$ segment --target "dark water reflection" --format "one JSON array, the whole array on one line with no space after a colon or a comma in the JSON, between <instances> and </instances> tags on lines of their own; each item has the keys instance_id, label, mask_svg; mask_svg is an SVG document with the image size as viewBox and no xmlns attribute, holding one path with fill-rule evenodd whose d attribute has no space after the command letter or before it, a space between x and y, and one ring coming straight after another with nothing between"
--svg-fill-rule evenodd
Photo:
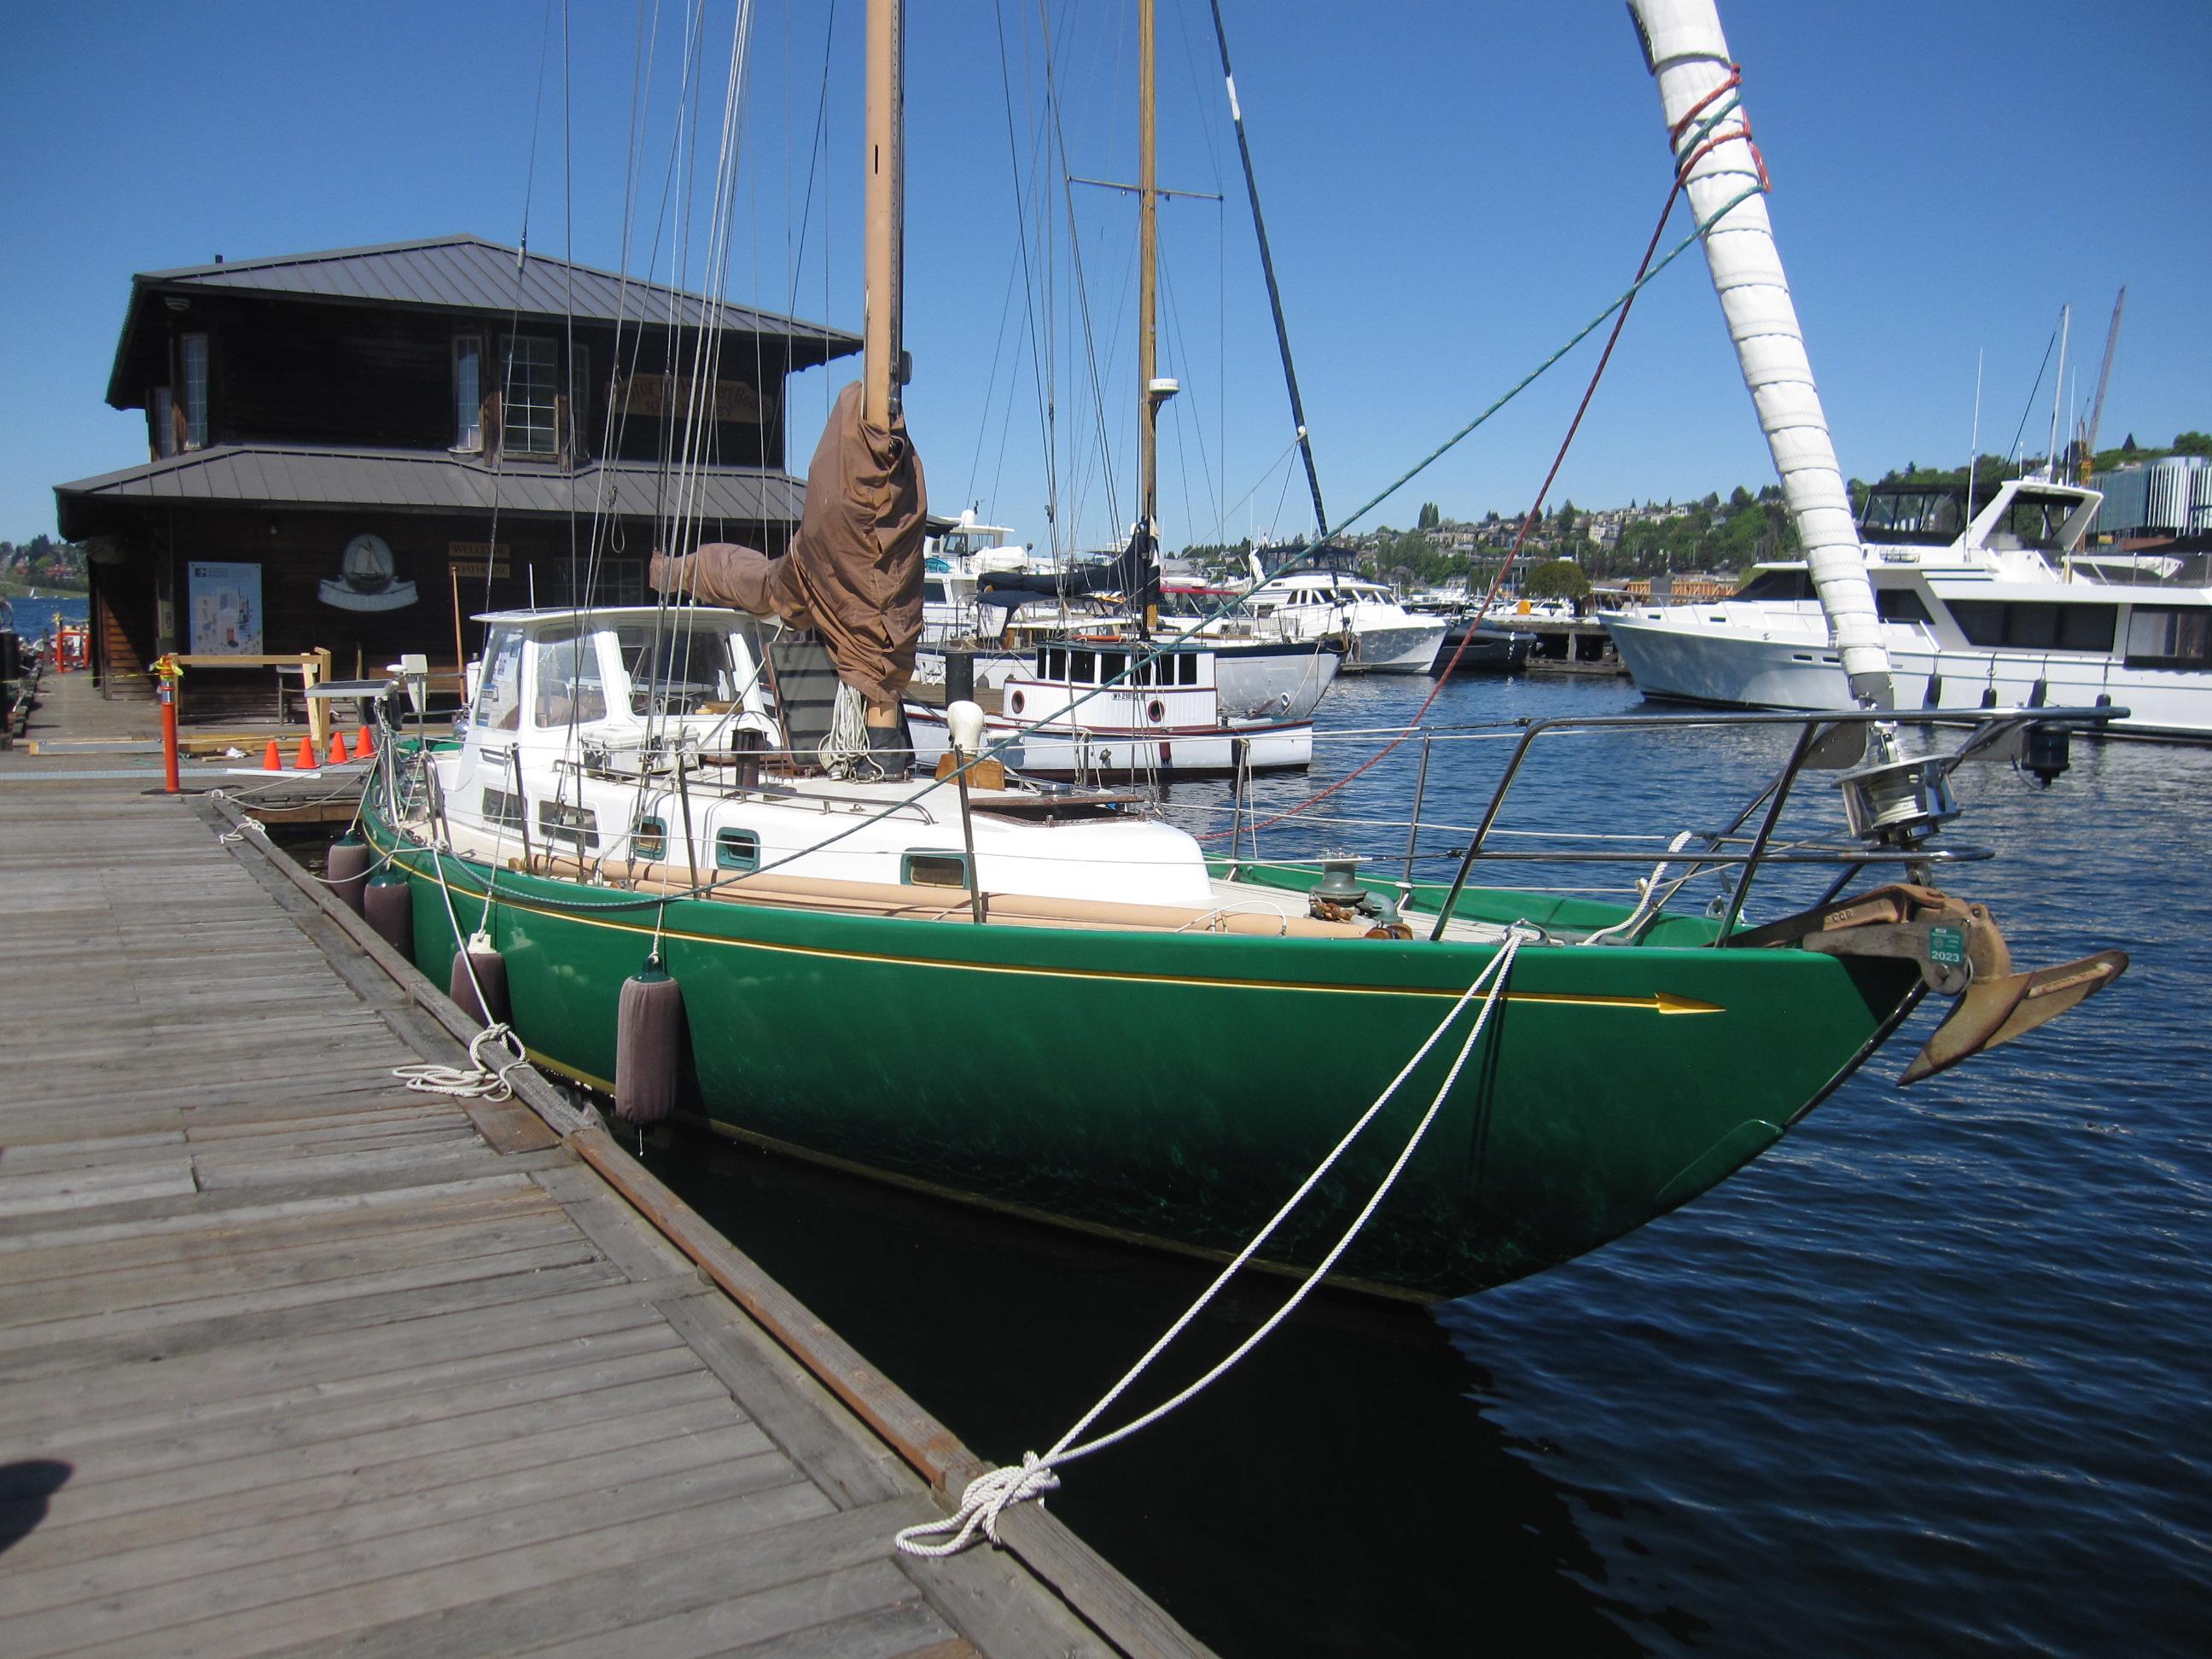
<instances>
[{"instance_id":1,"label":"dark water reflection","mask_svg":"<svg viewBox=\"0 0 2212 1659\"><path fill-rule=\"evenodd\" d=\"M2045 963L2117 944L2136 958L2121 986L2036 1037L1901 1094L1891 1085L1927 1018L1763 1160L1694 1204L1581 1263L1425 1315L1324 1298L1182 1416L1073 1470L1053 1505L1206 1639L1229 1654L1933 1649L2196 1652L2212 1638L2212 1071L2202 1002L2212 979L2203 866L2212 752L2078 744L2073 772L2047 793L2006 769L1972 772L1962 835L2000 852L1950 884L1997 909L2022 960ZM1204 1284L1191 1266L968 1213L740 1150L685 1139L655 1158L673 1183L981 1452L1005 1459L1050 1443ZM1715 783L1740 796L1771 762L1771 740L1709 733L1664 763L1608 738L1575 738L1526 781L1528 808L1595 828L1708 827ZM1628 708L1616 687L1468 682L1447 687L1437 720ZM1431 761L1431 813L1471 823L1505 752L1486 741ZM1212 1315L1149 1402L1237 1341L1273 1304L1263 1285ZM1341 687L1326 708L1337 726L1402 720L1427 686L1383 682ZM1342 792L1344 817L1401 812L1418 756L1410 748ZM1370 839L1346 827L1265 832L1270 854ZM1310 778L1260 784L1262 803L1303 799ZM1094 1035L1069 1063L1113 1064ZM1811 785L1808 811L1832 813L1833 792ZM1178 808L1223 799L1180 788Z\"/></svg>"}]
</instances>

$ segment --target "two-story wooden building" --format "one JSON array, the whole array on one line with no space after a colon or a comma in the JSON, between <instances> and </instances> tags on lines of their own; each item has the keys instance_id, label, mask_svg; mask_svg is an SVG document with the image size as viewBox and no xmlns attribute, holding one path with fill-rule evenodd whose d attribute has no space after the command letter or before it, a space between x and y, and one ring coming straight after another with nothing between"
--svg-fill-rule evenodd
<instances>
[{"instance_id":1,"label":"two-story wooden building","mask_svg":"<svg viewBox=\"0 0 2212 1659\"><path fill-rule=\"evenodd\" d=\"M106 392L111 406L146 411L149 458L143 465L56 486L60 533L91 544L94 666L112 691L142 684L159 653L270 654L329 648L343 676L418 651L447 672L477 647L471 615L509 605L637 601L654 546L724 538L781 551L798 524L804 486L787 471L786 377L860 349L855 336L465 236L237 262L136 275ZM195 690L271 688L270 674L195 673Z\"/></svg>"}]
</instances>

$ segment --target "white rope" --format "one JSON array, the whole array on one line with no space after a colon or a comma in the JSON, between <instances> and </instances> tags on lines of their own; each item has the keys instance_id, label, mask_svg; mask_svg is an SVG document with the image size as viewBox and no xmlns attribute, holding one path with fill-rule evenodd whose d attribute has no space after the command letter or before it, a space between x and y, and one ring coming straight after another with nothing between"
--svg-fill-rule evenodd
<instances>
[{"instance_id":1,"label":"white rope","mask_svg":"<svg viewBox=\"0 0 2212 1659\"><path fill-rule=\"evenodd\" d=\"M865 700L857 690L840 680L830 732L818 747L818 755L826 774L835 780L851 781L870 753Z\"/></svg>"},{"instance_id":2,"label":"white rope","mask_svg":"<svg viewBox=\"0 0 2212 1659\"><path fill-rule=\"evenodd\" d=\"M1223 1376L1286 1319L1325 1278L1388 1195L1449 1095L1504 994L1513 960L1522 945L1540 936L1516 924L1504 943L1389 1084L1261 1231L1132 1368L1044 1455L1025 1451L1021 1465L998 1468L970 1481L954 1515L901 1530L895 1540L901 1552L928 1559L949 1556L969 1547L979 1531L995 1545L997 1521L1007 1508L1059 1487L1055 1468L1124 1440L1178 1408ZM1083 1444L1072 1443L1119 1398L1249 1261L1367 1127L1479 993L1483 1004L1443 1081L1396 1159L1351 1224L1283 1305L1231 1352L1180 1393L1124 1425Z\"/></svg>"},{"instance_id":3,"label":"white rope","mask_svg":"<svg viewBox=\"0 0 2212 1659\"><path fill-rule=\"evenodd\" d=\"M482 1030L469 1043L467 1068L431 1063L393 1067L393 1075L404 1080L409 1090L455 1097L502 1101L511 1098L514 1091L507 1074L528 1060L518 1037L506 1024L497 1024ZM508 1057L495 1067L487 1062L482 1051L492 1043L501 1046Z\"/></svg>"}]
</instances>

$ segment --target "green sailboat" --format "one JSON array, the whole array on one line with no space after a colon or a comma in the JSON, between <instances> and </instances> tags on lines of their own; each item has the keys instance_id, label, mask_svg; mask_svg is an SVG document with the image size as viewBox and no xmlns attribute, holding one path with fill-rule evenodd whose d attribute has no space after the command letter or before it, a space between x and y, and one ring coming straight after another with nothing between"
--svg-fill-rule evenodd
<instances>
[{"instance_id":1,"label":"green sailboat","mask_svg":"<svg viewBox=\"0 0 2212 1659\"><path fill-rule=\"evenodd\" d=\"M1716 915L1669 913L1661 884L1635 903L1489 889L1474 880L1522 754L1556 727L1530 728L1451 883L1371 882L1352 863L1300 866L1215 857L1130 794L1025 781L984 750L973 704L948 710L952 750L933 776L908 776L896 720L918 629L922 483L899 410L896 8L877 0L872 29L866 379L842 398L810 471L805 524L781 560L724 547L656 562L656 606L491 614L473 700L453 741L386 742L363 818L388 887L404 882L414 955L435 976L474 950L500 956L507 1006L495 1010L544 1067L624 1099L626 1066L659 1066L676 1107L726 1133L878 1177L1061 1224L1212 1255L1236 1252L1378 1099L1388 1103L1263 1250L1269 1265L1310 1268L1382 1183L1426 1114L1434 1115L1380 1207L1333 1270L1341 1282L1415 1297L1459 1295L1570 1260L1689 1200L1754 1158L1868 1060L1929 989L1959 1000L1907 1074L1922 1076L2026 1033L2111 981L2126 964L2115 951L2036 973L2018 972L1987 912L1942 893L1950 767L1966 755L2116 710L1991 711L1953 757L1900 756L1880 703L1849 715L1712 717L1798 728L1788 761L1729 823L1669 856L1734 874L1734 899ZM1782 851L1773 833L1803 771L1847 755L1848 834ZM1793 915L1753 929L1738 920L1751 881L1783 857L1836 866L1828 892ZM1667 27L1650 40L1668 112L1727 77L1725 44ZM626 989L649 961L655 997L682 1001L659 1053L623 1038ZM1686 176L1742 167L1748 130L1697 131ZM834 715L809 725L804 686L836 674ZM1903 878L1853 893L1861 873Z\"/></svg>"}]
</instances>

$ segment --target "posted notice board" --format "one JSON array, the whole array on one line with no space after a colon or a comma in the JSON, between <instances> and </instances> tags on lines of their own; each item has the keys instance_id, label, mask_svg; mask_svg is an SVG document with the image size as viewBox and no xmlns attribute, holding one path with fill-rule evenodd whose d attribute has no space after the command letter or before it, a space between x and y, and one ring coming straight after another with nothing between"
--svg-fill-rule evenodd
<instances>
[{"instance_id":1,"label":"posted notice board","mask_svg":"<svg viewBox=\"0 0 2212 1659\"><path fill-rule=\"evenodd\" d=\"M258 563L191 562L188 568L188 593L191 623L189 653L196 655L258 655L264 653L261 566Z\"/></svg>"}]
</instances>

